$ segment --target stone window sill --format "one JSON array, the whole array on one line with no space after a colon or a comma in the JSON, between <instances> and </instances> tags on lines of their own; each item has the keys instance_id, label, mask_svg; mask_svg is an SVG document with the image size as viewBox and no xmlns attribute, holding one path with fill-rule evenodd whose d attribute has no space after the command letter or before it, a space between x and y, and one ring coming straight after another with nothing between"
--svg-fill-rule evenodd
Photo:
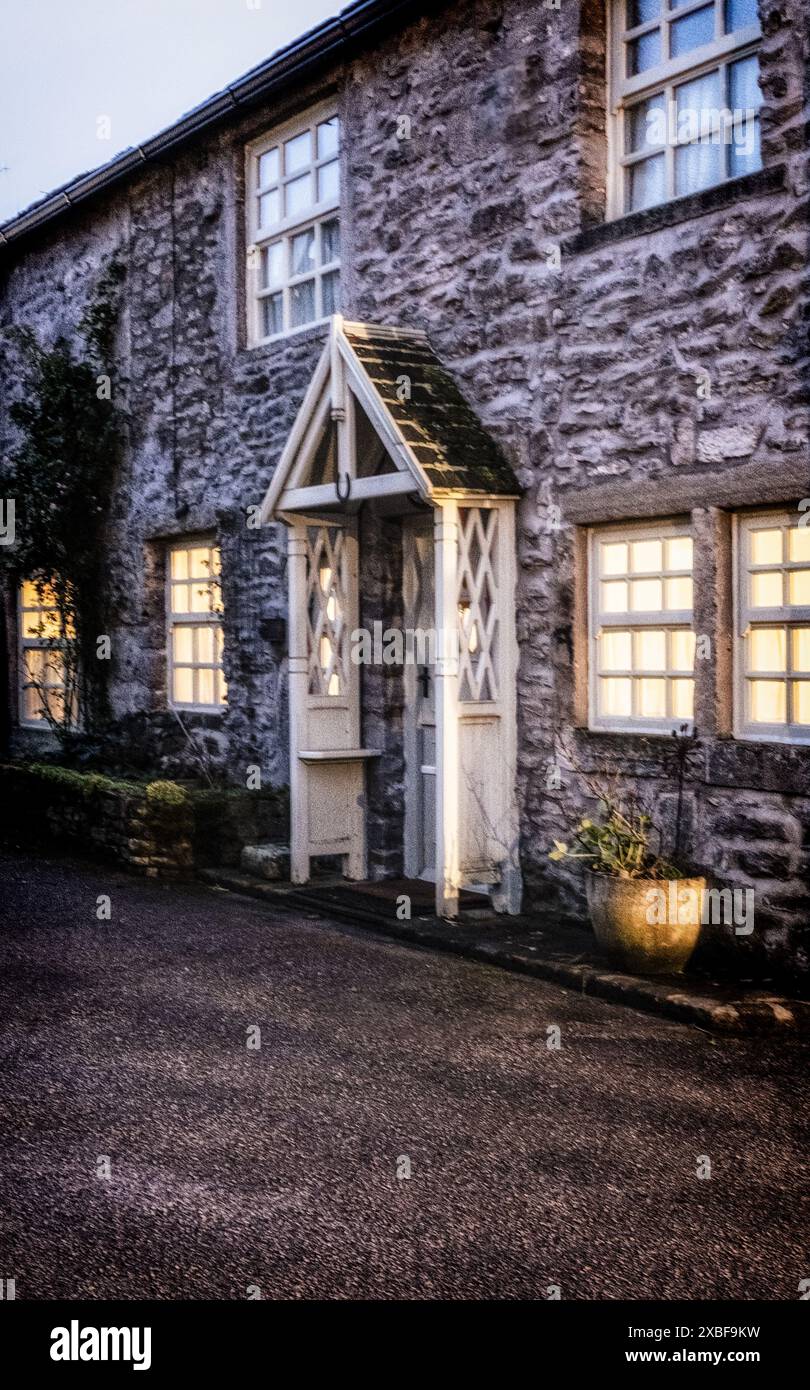
<instances>
[{"instance_id":1,"label":"stone window sill","mask_svg":"<svg viewBox=\"0 0 810 1390\"><path fill-rule=\"evenodd\" d=\"M783 190L785 186L785 166L782 164L760 170L695 193L585 229L563 243L562 254L577 254L619 241L651 233L733 205L743 199L762 196Z\"/></svg>"}]
</instances>

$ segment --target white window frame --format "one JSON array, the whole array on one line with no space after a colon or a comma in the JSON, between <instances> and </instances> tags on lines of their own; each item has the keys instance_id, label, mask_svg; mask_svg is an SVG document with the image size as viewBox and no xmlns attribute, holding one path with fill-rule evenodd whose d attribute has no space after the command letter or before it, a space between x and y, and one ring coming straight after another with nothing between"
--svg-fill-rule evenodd
<instances>
[{"instance_id":1,"label":"white window frame","mask_svg":"<svg viewBox=\"0 0 810 1390\"><path fill-rule=\"evenodd\" d=\"M183 711L206 713L223 713L227 708L227 684L225 680L222 660L206 662L196 660L176 662L174 656L174 630L179 627L209 627L222 630L222 613L207 611L192 613L174 610L172 600L173 591L178 585L197 582L201 580L182 579L172 580L172 554L182 551L192 551L196 549L208 549L211 555L215 552L220 553L220 576L218 580L221 594L221 548L214 538L203 536L182 539L171 543L166 548L165 580L166 644L166 692L168 708ZM203 669L221 671L226 695L226 701L222 703L181 702L174 699L174 673L177 666L196 672Z\"/></svg>"},{"instance_id":2,"label":"white window frame","mask_svg":"<svg viewBox=\"0 0 810 1390\"><path fill-rule=\"evenodd\" d=\"M810 626L810 605L783 604L773 608L752 608L748 601L748 579L751 572L780 570L786 575L793 569L810 569L809 561L789 561L784 540L782 563L754 566L751 561L750 536L755 529L783 529L798 527L803 513L782 509L735 514L733 529L734 619L734 736L745 741L810 744L810 727L790 722L792 696L791 683L798 679L810 680L810 676L793 672L791 631ZM767 724L749 721L747 693L747 637L752 625L767 627L783 627L787 630L785 673L756 673L760 679L783 680L786 685L786 711L788 718L784 724Z\"/></svg>"},{"instance_id":3,"label":"white window frame","mask_svg":"<svg viewBox=\"0 0 810 1390\"><path fill-rule=\"evenodd\" d=\"M606 629L631 630L652 629L669 631L674 629L694 631L694 547L692 567L688 570L656 571L655 576L680 577L688 574L693 580L693 606L689 609L646 612L601 613L597 548L601 542L618 543L645 540L663 540L688 536L694 541L694 531L689 517L680 521L673 518L642 523L638 522L615 523L589 528L587 537L588 595L588 677L589 697L588 728L594 731L651 734L668 734L683 727L693 728L694 719L675 715L661 719L638 715L612 716L599 714L598 683L600 677L598 647L601 632ZM668 667L662 672L649 672L652 678L666 678L668 700L671 679L695 679L695 662L691 674ZM617 677L640 674L633 665L628 672L616 672Z\"/></svg>"},{"instance_id":4,"label":"white window frame","mask_svg":"<svg viewBox=\"0 0 810 1390\"><path fill-rule=\"evenodd\" d=\"M40 731L49 731L51 727L44 715L36 720L26 716L26 690L30 683L27 679L25 652L31 650L42 650L59 652L63 645L63 638L27 637L24 630L26 613L54 613L58 611L40 602L34 608L23 604L24 583L36 583L36 578L19 582L17 589L18 672L18 721L21 728ZM53 691L64 694L66 688L64 679L60 681L46 681L42 683L48 692Z\"/></svg>"},{"instance_id":5,"label":"white window frame","mask_svg":"<svg viewBox=\"0 0 810 1390\"><path fill-rule=\"evenodd\" d=\"M715 35L713 41L676 58L667 59L635 76L627 77L624 70L625 42L660 27L665 49L669 52L669 23L704 7L708 0L690 0L677 10L668 10L669 0L661 0L661 18L627 29L624 22L627 0L608 0L608 219L626 216L631 210L628 205L626 171L632 164L642 161L651 151L626 153L625 130L627 109L642 100L664 93L666 111L674 99L674 87L719 68L724 102L728 94L727 68L731 63L759 53L761 34L759 23L728 34L723 33L725 9L724 0L715 0ZM665 161L666 193L661 202L649 206L661 206L683 195L675 192L675 145L668 140L662 149ZM726 153L726 172L718 182L709 186L716 187L736 176L728 173L728 157Z\"/></svg>"},{"instance_id":6,"label":"white window frame","mask_svg":"<svg viewBox=\"0 0 810 1390\"><path fill-rule=\"evenodd\" d=\"M247 238L246 287L248 342L250 346L260 346L278 341L326 323L331 315L323 313L322 286L325 275L341 272L341 256L322 263L320 257L322 226L340 216L341 192L342 132L339 126L337 152L319 159L317 148L317 126L339 116L336 103L321 103L252 143L246 148L246 232ZM336 196L311 205L303 213L284 218L264 230L259 225L259 200L263 190L259 185L259 158L277 147L281 151L286 142L307 130L311 131L313 159L307 168L316 180L319 168L338 160L338 190ZM296 275L291 273L291 238L310 229L315 229L318 260L315 268ZM293 287L311 279L315 281L315 318L304 324L291 326L290 292ZM264 289L262 285L264 251L275 242L283 243L286 262L284 277L276 288ZM283 293L283 330L267 336L263 330L262 301L280 291ZM301 169L288 179L281 169L279 187L302 175ZM343 229L341 220L340 232L341 242Z\"/></svg>"}]
</instances>

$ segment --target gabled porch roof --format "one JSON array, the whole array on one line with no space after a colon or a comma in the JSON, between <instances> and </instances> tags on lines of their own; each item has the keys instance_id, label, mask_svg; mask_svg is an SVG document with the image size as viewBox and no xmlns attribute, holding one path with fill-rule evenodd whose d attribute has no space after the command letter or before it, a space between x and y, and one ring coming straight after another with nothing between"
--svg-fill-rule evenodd
<instances>
[{"instance_id":1,"label":"gabled porch roof","mask_svg":"<svg viewBox=\"0 0 810 1390\"><path fill-rule=\"evenodd\" d=\"M264 500L261 519L265 523L285 512L338 504L350 497L355 500L415 491L427 501L450 496L518 497L521 489L499 446L485 430L453 379L434 353L424 332L344 321L338 314L332 318L330 334ZM370 476L358 476L353 417L358 404L369 419L393 467ZM319 482L310 477L313 461L325 434L334 424L337 428L337 481Z\"/></svg>"}]
</instances>

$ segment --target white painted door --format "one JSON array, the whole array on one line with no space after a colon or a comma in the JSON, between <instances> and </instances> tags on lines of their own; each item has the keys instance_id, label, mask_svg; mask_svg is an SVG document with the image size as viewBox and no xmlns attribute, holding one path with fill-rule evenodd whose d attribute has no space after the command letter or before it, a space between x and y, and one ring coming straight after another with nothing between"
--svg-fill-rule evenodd
<instances>
[{"instance_id":1,"label":"white painted door","mask_svg":"<svg viewBox=\"0 0 810 1390\"><path fill-rule=\"evenodd\" d=\"M405 871L408 876L434 880L436 871L436 730L435 705L435 571L433 517L404 523L403 532L403 593L406 636L404 747L406 768L405 787Z\"/></svg>"}]
</instances>

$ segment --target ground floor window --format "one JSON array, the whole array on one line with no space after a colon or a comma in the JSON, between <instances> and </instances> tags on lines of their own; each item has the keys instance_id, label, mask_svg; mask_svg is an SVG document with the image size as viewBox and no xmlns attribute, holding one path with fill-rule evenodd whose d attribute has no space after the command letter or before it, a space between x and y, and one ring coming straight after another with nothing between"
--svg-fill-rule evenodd
<instances>
[{"instance_id":1,"label":"ground floor window","mask_svg":"<svg viewBox=\"0 0 810 1390\"><path fill-rule=\"evenodd\" d=\"M67 716L75 715L75 692L69 692L68 664L66 658L66 636L55 593L50 585L38 578L23 580L19 590L19 632L20 636L19 691L20 722L35 728L52 723L65 724Z\"/></svg>"},{"instance_id":2,"label":"ground floor window","mask_svg":"<svg viewBox=\"0 0 810 1390\"><path fill-rule=\"evenodd\" d=\"M167 620L168 628L169 702L173 707L206 711L218 709L227 704L227 689L222 666L223 648L221 578L221 559L219 547L206 539L174 544L169 549L167 569Z\"/></svg>"},{"instance_id":3,"label":"ground floor window","mask_svg":"<svg viewBox=\"0 0 810 1390\"><path fill-rule=\"evenodd\" d=\"M741 736L810 743L810 525L801 525L803 518L795 513L771 512L738 518L736 541L737 570L736 695L736 728Z\"/></svg>"},{"instance_id":4,"label":"ground floor window","mask_svg":"<svg viewBox=\"0 0 810 1390\"><path fill-rule=\"evenodd\" d=\"M692 720L694 711L694 681L695 635L692 629L693 589L693 543L688 523L662 522L641 526L630 523L591 532L589 554L590 724L594 729L668 731Z\"/></svg>"}]
</instances>

